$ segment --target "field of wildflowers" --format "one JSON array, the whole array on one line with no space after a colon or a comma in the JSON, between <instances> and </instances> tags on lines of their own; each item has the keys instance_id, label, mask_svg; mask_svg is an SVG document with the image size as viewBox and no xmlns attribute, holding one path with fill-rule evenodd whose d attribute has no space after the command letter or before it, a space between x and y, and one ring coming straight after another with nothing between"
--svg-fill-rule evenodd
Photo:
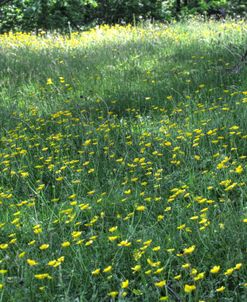
<instances>
[{"instance_id":1,"label":"field of wildflowers","mask_svg":"<svg viewBox=\"0 0 247 302\"><path fill-rule=\"evenodd\" d=\"M234 302L247 300L246 265L246 170L247 72L244 68L237 75L230 72L247 44L247 24L243 22L205 23L193 21L186 24L158 25L137 27L103 26L84 33L74 33L69 37L41 33L39 37L31 34L13 33L0 35L0 301L117 301Z\"/></svg>"}]
</instances>

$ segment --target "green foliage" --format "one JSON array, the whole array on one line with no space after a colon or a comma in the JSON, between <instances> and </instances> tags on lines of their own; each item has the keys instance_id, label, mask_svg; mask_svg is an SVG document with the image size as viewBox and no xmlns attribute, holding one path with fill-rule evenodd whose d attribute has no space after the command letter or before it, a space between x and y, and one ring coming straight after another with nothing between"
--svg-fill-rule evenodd
<instances>
[{"instance_id":1,"label":"green foliage","mask_svg":"<svg viewBox=\"0 0 247 302\"><path fill-rule=\"evenodd\" d=\"M126 0L40 0L14 0L1 2L0 13L1 18L0 25L0 32L7 32L11 30L15 31L52 30L68 31L71 28L77 30L81 29L91 24L100 24L104 23L113 24L122 22L127 23L148 19L166 21L183 16L194 14L200 14L217 15L220 9L224 8L228 15L242 15L246 14L247 8L247 4L245 0L232 0L230 1L222 0Z\"/></svg>"},{"instance_id":2,"label":"green foliage","mask_svg":"<svg viewBox=\"0 0 247 302\"><path fill-rule=\"evenodd\" d=\"M119 1L113 0L104 0L99 2L98 9L96 14L101 22L116 23L122 21L129 22L136 18L138 20L145 18L151 18L160 19L161 15L162 1L160 0L126 0L128 1L120 0Z\"/></svg>"},{"instance_id":3,"label":"green foliage","mask_svg":"<svg viewBox=\"0 0 247 302\"><path fill-rule=\"evenodd\" d=\"M2 7L0 11L1 17L0 30L3 31L16 30L29 31L42 29L43 30L53 30L60 29L64 30L68 29L68 22L70 22L72 27L76 29L87 22L88 15L92 12L90 11L98 6L96 0L24 0L20 1L18 0L14 0Z\"/></svg>"}]
</instances>

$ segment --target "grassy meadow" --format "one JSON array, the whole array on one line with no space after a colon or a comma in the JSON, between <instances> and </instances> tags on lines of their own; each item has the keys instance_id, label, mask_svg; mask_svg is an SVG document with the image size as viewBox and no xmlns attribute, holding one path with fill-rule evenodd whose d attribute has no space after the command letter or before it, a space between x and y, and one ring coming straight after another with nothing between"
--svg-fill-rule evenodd
<instances>
[{"instance_id":1,"label":"grassy meadow","mask_svg":"<svg viewBox=\"0 0 247 302\"><path fill-rule=\"evenodd\" d=\"M246 259L246 224L247 220L246 191L247 68L243 67L237 74L230 71L238 63L247 43L247 24L241 21L220 23L212 21L205 23L193 20L187 23L175 23L169 26L158 25L99 27L83 33L72 33L71 37L41 32L39 36L21 33L0 35L0 302L58 301L64 302L109 301L234 302L247 300Z\"/></svg>"}]
</instances>

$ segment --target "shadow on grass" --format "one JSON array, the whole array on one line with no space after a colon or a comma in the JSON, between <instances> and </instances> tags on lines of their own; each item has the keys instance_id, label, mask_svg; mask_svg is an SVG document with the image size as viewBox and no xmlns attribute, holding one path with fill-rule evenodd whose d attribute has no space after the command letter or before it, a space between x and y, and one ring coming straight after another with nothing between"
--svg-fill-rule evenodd
<instances>
[{"instance_id":1,"label":"shadow on grass","mask_svg":"<svg viewBox=\"0 0 247 302\"><path fill-rule=\"evenodd\" d=\"M193 41L189 44L178 44L172 43L168 46L167 41L140 41L128 42L121 44L112 44L94 47L89 49L83 48L65 52L61 50L41 51L34 51L28 48L15 50L15 54L1 51L0 63L1 69L0 73L2 86L6 90L2 94L2 105L11 108L13 98L17 107L21 110L28 106L36 106L44 113L56 110L63 110L63 100L67 98L72 99L76 106L87 108L92 105L90 100L101 99L106 103L107 107L117 113L120 117L124 114L127 107L136 107L139 111L144 113L154 106L174 107L177 103L182 101L188 96L205 101L222 96L223 90L231 88L237 91L247 73L245 68L241 73L234 75L229 72L230 67L234 65L237 60L222 46L208 44L202 41ZM73 89L67 91L59 81L60 76L64 76L65 82ZM54 81L54 91L50 90L45 83L49 77ZM173 102L167 101L167 97L172 97ZM8 106L4 103L8 100ZM8 112L0 114L4 116Z\"/></svg>"}]
</instances>

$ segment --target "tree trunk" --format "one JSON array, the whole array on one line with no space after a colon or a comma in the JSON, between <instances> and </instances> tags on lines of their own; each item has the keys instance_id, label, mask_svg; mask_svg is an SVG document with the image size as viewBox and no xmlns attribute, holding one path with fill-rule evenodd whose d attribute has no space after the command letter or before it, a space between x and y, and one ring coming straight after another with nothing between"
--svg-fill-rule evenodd
<instances>
[{"instance_id":1,"label":"tree trunk","mask_svg":"<svg viewBox=\"0 0 247 302\"><path fill-rule=\"evenodd\" d=\"M181 0L176 0L176 11L178 14L181 10Z\"/></svg>"},{"instance_id":2,"label":"tree trunk","mask_svg":"<svg viewBox=\"0 0 247 302\"><path fill-rule=\"evenodd\" d=\"M47 28L47 24L49 15L48 8L48 1L46 0L41 0L40 6L40 10L38 19L37 23L38 29L41 29L46 30Z\"/></svg>"}]
</instances>

